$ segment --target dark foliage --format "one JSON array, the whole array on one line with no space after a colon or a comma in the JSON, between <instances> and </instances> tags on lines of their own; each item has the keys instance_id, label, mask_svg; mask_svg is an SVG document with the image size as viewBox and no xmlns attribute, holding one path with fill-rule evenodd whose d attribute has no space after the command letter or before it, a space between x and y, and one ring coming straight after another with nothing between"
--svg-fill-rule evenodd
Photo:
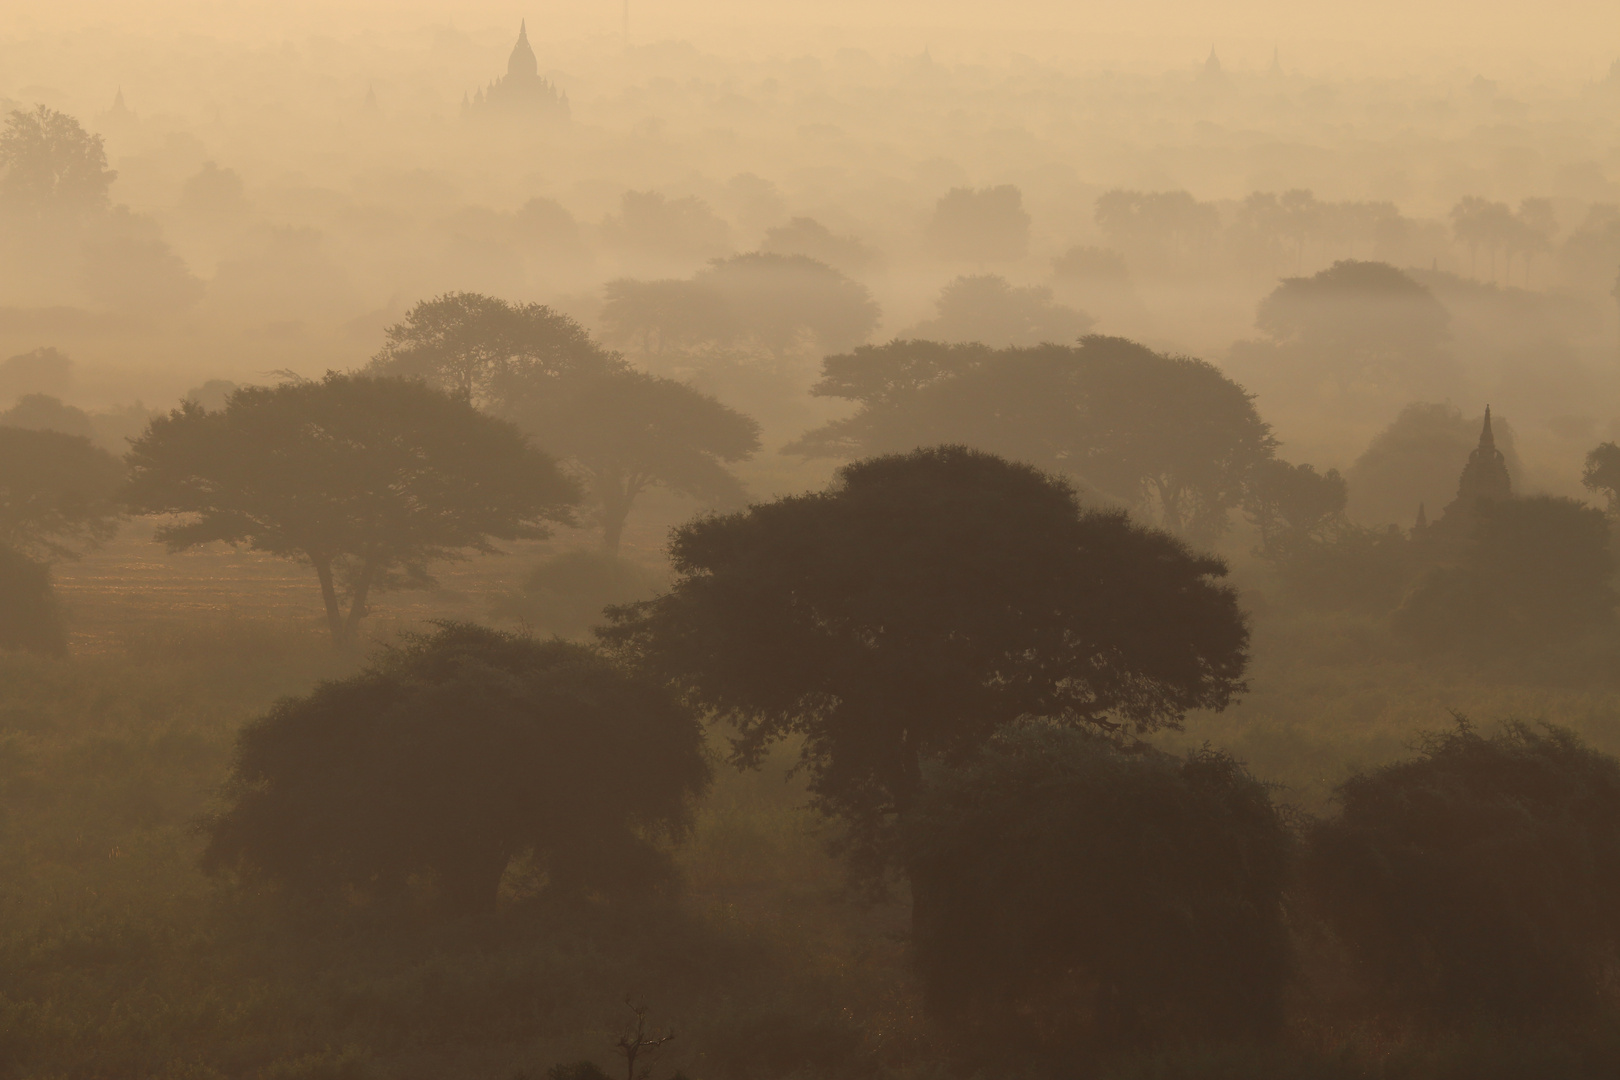
<instances>
[{"instance_id":1,"label":"dark foliage","mask_svg":"<svg viewBox=\"0 0 1620 1080\"><path fill-rule=\"evenodd\" d=\"M58 432L0 425L0 543L32 557L46 559L73 558L111 538L122 513L118 498L126 470L115 458L83 437Z\"/></svg>"},{"instance_id":2,"label":"dark foliage","mask_svg":"<svg viewBox=\"0 0 1620 1080\"><path fill-rule=\"evenodd\" d=\"M1509 723L1500 735L1485 738L1462 721L1455 730L1427 738L1418 757L1354 777L1339 788L1340 813L1311 831L1306 877L1309 894L1392 1010L1418 1010L1436 1020L1528 1023L1592 1011L1603 1002L1620 940L1620 761L1591 749L1568 731Z\"/></svg>"},{"instance_id":3,"label":"dark foliage","mask_svg":"<svg viewBox=\"0 0 1620 1080\"><path fill-rule=\"evenodd\" d=\"M1610 581L1614 568L1608 524L1602 512L1572 499L1542 496L1482 501L1475 512L1471 533L1455 563L1434 567L1419 582L1397 612L1396 627L1413 642L1437 650L1456 650L1482 658L1534 652L1590 634L1613 630L1618 597Z\"/></svg>"},{"instance_id":4,"label":"dark foliage","mask_svg":"<svg viewBox=\"0 0 1620 1080\"><path fill-rule=\"evenodd\" d=\"M1154 514L1166 528L1207 544L1224 531L1250 468L1270 455L1275 443L1245 390L1203 360L1163 355L1125 339L1092 335L1077 345L991 350L978 346L943 346L933 342L901 341L828 358L816 394L858 400L864 407L853 416L812 431L785 449L808 456L853 457L954 440L1071 475L1084 485Z\"/></svg>"},{"instance_id":5,"label":"dark foliage","mask_svg":"<svg viewBox=\"0 0 1620 1080\"><path fill-rule=\"evenodd\" d=\"M1264 786L1226 755L1207 750L1181 758L1074 730L1030 723L997 735L973 760L929 776L915 812L902 828L903 856L913 890L915 959L932 1010L979 1053L1022 1046L1024 1052L1263 1035L1278 1028L1291 957L1282 908L1294 840Z\"/></svg>"},{"instance_id":6,"label":"dark foliage","mask_svg":"<svg viewBox=\"0 0 1620 1080\"><path fill-rule=\"evenodd\" d=\"M1620 512L1620 447L1612 442L1604 442L1586 454L1581 482L1589 490L1602 493L1606 498L1610 514Z\"/></svg>"},{"instance_id":7,"label":"dark foliage","mask_svg":"<svg viewBox=\"0 0 1620 1080\"><path fill-rule=\"evenodd\" d=\"M1395 522L1404 528L1412 524L1422 506L1431 521L1457 496L1459 475L1479 441L1482 423L1481 416L1465 417L1457 407L1447 404L1414 402L1407 405L1372 441L1349 469L1350 515L1363 524L1379 528ZM1511 478L1524 476L1511 427L1499 414L1492 418L1495 443L1503 455Z\"/></svg>"},{"instance_id":8,"label":"dark foliage","mask_svg":"<svg viewBox=\"0 0 1620 1080\"><path fill-rule=\"evenodd\" d=\"M1023 205L1021 192L1015 185L1004 185L983 188L953 188L938 200L928 228L929 239L935 250L945 257L977 262L1010 261L1022 258L1028 250L1031 219Z\"/></svg>"},{"instance_id":9,"label":"dark foliage","mask_svg":"<svg viewBox=\"0 0 1620 1080\"><path fill-rule=\"evenodd\" d=\"M612 612L605 638L678 683L738 727L734 761L755 764L773 742L800 734L816 803L869 839L912 800L924 760L971 752L1001 725L1034 714L1068 723L1148 729L1177 724L1189 708L1221 709L1241 691L1248 633L1232 592L1213 581L1227 571L1219 559L1196 556L1173 537L1133 525L1123 514L1082 510L1068 484L1035 469L961 447L940 447L860 462L842 469L837 484L825 493L783 498L733 515L699 520L678 530L670 548L679 579L668 595Z\"/></svg>"},{"instance_id":10,"label":"dark foliage","mask_svg":"<svg viewBox=\"0 0 1620 1080\"><path fill-rule=\"evenodd\" d=\"M627 673L584 647L559 641L541 642L465 624L444 624L436 633L389 652L359 676L322 684L307 697L285 700L242 732L228 792L229 805L212 823L204 863L209 870L238 868L316 895L348 887L381 899L405 893L414 874L433 877L442 909L455 914L493 910L501 878L512 858L530 850L553 890L598 890L621 897L657 886L669 870L650 838L684 831L690 800L706 787L709 774L699 722L660 686Z\"/></svg>"},{"instance_id":11,"label":"dark foliage","mask_svg":"<svg viewBox=\"0 0 1620 1080\"><path fill-rule=\"evenodd\" d=\"M864 342L879 321L880 310L867 289L832 267L804 255L784 255L753 252L715 260L692 279L722 298L727 308L733 337L751 340L779 355L807 341L826 353L847 349Z\"/></svg>"},{"instance_id":12,"label":"dark foliage","mask_svg":"<svg viewBox=\"0 0 1620 1080\"><path fill-rule=\"evenodd\" d=\"M13 649L57 655L66 651L67 643L66 630L51 583L49 567L8 546L0 545L0 649Z\"/></svg>"},{"instance_id":13,"label":"dark foliage","mask_svg":"<svg viewBox=\"0 0 1620 1080\"><path fill-rule=\"evenodd\" d=\"M493 550L491 540L543 537L548 523L565 520L578 491L547 455L529 446L517 427L475 410L472 404L416 380L328 374L325 380L240 389L229 396L224 410L210 413L192 401L153 422L130 450L129 504L138 513L186 515L156 533L173 551L223 541L312 563L319 580L334 640L352 639L374 589L430 585L429 563ZM339 607L340 586L350 599L346 618Z\"/></svg>"}]
</instances>

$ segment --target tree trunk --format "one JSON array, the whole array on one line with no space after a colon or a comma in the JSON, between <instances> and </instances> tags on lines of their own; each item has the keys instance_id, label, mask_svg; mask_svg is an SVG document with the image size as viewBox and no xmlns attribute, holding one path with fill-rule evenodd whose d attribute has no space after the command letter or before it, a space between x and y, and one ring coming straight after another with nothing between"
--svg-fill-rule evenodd
<instances>
[{"instance_id":1,"label":"tree trunk","mask_svg":"<svg viewBox=\"0 0 1620 1080\"><path fill-rule=\"evenodd\" d=\"M343 627L343 640L347 642L353 640L357 633L359 621L370 613L366 601L375 576L376 564L374 559L369 558L363 563L360 575L355 581L350 610Z\"/></svg>"},{"instance_id":2,"label":"tree trunk","mask_svg":"<svg viewBox=\"0 0 1620 1080\"><path fill-rule=\"evenodd\" d=\"M334 644L342 644L345 638L344 623L335 588L331 559L314 555L312 552L309 557L316 570L320 584L330 630Z\"/></svg>"},{"instance_id":3,"label":"tree trunk","mask_svg":"<svg viewBox=\"0 0 1620 1080\"><path fill-rule=\"evenodd\" d=\"M605 476L599 475L596 486L603 530L603 548L607 553L615 555L619 552L623 531L634 497L634 492L629 482L616 476Z\"/></svg>"}]
</instances>

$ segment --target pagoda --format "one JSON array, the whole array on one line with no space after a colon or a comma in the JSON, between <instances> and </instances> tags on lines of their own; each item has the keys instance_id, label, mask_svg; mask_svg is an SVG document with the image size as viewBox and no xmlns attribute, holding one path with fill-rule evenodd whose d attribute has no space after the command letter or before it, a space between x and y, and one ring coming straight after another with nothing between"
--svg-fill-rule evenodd
<instances>
[{"instance_id":1,"label":"pagoda","mask_svg":"<svg viewBox=\"0 0 1620 1080\"><path fill-rule=\"evenodd\" d=\"M509 57L507 75L492 81L463 102L463 113L467 116L503 116L523 118L567 118L570 109L567 95L538 73L538 62L527 38L525 20L520 26L519 37Z\"/></svg>"}]
</instances>

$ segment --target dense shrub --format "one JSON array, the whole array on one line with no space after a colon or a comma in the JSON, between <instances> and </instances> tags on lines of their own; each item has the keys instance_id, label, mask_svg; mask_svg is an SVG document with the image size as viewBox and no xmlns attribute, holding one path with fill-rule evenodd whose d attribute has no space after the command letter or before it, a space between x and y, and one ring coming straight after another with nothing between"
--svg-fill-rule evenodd
<instances>
[{"instance_id":1,"label":"dense shrub","mask_svg":"<svg viewBox=\"0 0 1620 1080\"><path fill-rule=\"evenodd\" d=\"M914 945L917 966L932 1010L980 1048L1000 1039L1051 1049L1087 1043L1100 1046L1267 1032L1277 1024L1291 960L1281 907L1293 838L1265 788L1229 757L1206 749L1183 758L1064 728L1027 724L997 737L972 761L933 775L902 836L915 900Z\"/></svg>"},{"instance_id":2,"label":"dense shrub","mask_svg":"<svg viewBox=\"0 0 1620 1080\"><path fill-rule=\"evenodd\" d=\"M1438 1020L1469 1018L1526 1021L1592 1010L1600 1004L1620 936L1620 761L1589 748L1570 732L1511 723L1497 736L1485 738L1461 720L1455 730L1427 739L1418 757L1354 777L1339 788L1340 814L1313 827L1306 864L1308 892L1391 1008L1420 1011Z\"/></svg>"},{"instance_id":3,"label":"dense shrub","mask_svg":"<svg viewBox=\"0 0 1620 1080\"><path fill-rule=\"evenodd\" d=\"M630 892L655 882L667 864L645 833L679 831L687 823L689 799L704 788L709 776L699 723L661 687L628 674L584 647L557 641L543 642L463 624L445 624L436 634L387 653L373 667L349 679L324 683L307 697L285 700L243 732L229 790L230 806L213 821L204 864L210 868L240 867L312 893L347 888L375 896L404 893L413 877L435 878L441 907L456 913L492 909L503 874L513 857L529 851L554 888Z\"/></svg>"},{"instance_id":4,"label":"dense shrub","mask_svg":"<svg viewBox=\"0 0 1620 1080\"><path fill-rule=\"evenodd\" d=\"M53 654L65 652L67 640L65 627L52 585L48 566L31 559L15 549L0 544L0 649L17 649Z\"/></svg>"}]
</instances>

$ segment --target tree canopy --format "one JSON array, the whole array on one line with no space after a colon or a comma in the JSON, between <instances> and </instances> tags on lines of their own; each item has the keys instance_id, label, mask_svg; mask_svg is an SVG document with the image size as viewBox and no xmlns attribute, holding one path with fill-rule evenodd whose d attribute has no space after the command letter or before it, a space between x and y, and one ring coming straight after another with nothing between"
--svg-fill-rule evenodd
<instances>
[{"instance_id":1,"label":"tree canopy","mask_svg":"<svg viewBox=\"0 0 1620 1080\"><path fill-rule=\"evenodd\" d=\"M406 894L412 874L433 876L440 908L450 915L493 911L502 876L513 857L529 852L554 891L593 889L620 896L656 886L670 870L648 837L681 833L688 824L690 800L706 788L709 776L700 722L661 685L627 672L584 647L554 640L544 642L464 624L442 624L437 632L386 652L362 673L281 702L241 733L224 811L212 822L203 864L211 870L238 869L316 895L348 887L382 900Z\"/></svg>"},{"instance_id":2,"label":"tree canopy","mask_svg":"<svg viewBox=\"0 0 1620 1080\"><path fill-rule=\"evenodd\" d=\"M245 388L232 393L222 411L208 412L192 401L152 422L127 455L132 472L128 502L138 513L183 515L183 521L162 526L156 536L177 551L218 540L289 558L307 559L317 571L333 639L349 640L366 612L372 590L430 584L429 563L494 550L491 540L543 537L550 522L564 521L578 490L548 455L528 445L516 426L477 411L466 401L413 380L332 374L320 381ZM346 618L339 607L340 588L350 602Z\"/></svg>"},{"instance_id":3,"label":"tree canopy","mask_svg":"<svg viewBox=\"0 0 1620 1080\"><path fill-rule=\"evenodd\" d=\"M120 462L85 438L50 430L36 430L0 425L0 543L36 559L72 558L112 537L123 512L119 499L126 472Z\"/></svg>"},{"instance_id":4,"label":"tree canopy","mask_svg":"<svg viewBox=\"0 0 1620 1080\"><path fill-rule=\"evenodd\" d=\"M74 117L40 105L31 111L12 110L0 135L0 208L28 217L74 217L106 207L109 188L117 173L109 169L101 136L88 134Z\"/></svg>"},{"instance_id":5,"label":"tree canopy","mask_svg":"<svg viewBox=\"0 0 1620 1080\"><path fill-rule=\"evenodd\" d=\"M928 227L929 239L937 252L947 257L977 262L1005 262L1022 258L1028 250L1031 219L1023 204L1021 191L1015 185L1003 185L976 189L967 187L953 188L938 200Z\"/></svg>"},{"instance_id":6,"label":"tree canopy","mask_svg":"<svg viewBox=\"0 0 1620 1080\"><path fill-rule=\"evenodd\" d=\"M384 347L371 361L371 373L418 378L481 406L500 397L504 380L537 372L555 376L585 368L602 369L623 365L621 360L603 351L574 319L540 304L517 304L477 293L455 292L416 303L401 322L387 329Z\"/></svg>"},{"instance_id":7,"label":"tree canopy","mask_svg":"<svg viewBox=\"0 0 1620 1080\"><path fill-rule=\"evenodd\" d=\"M1224 754L1207 749L1181 757L1071 729L1030 722L1000 731L978 754L958 764L929 770L916 813L901 828L901 846L915 907L912 943L927 1003L970 1056L1049 1056L1198 1035L1264 1034L1279 1027L1291 960L1283 903L1293 860L1293 838L1265 785Z\"/></svg>"},{"instance_id":8,"label":"tree canopy","mask_svg":"<svg viewBox=\"0 0 1620 1080\"><path fill-rule=\"evenodd\" d=\"M1178 723L1189 708L1224 708L1243 688L1247 632L1233 592L1215 582L1226 570L1220 560L1195 555L1169 535L1135 526L1124 514L1083 510L1067 483L1029 467L961 447L938 447L846 465L833 488L690 523L676 532L670 549L678 579L667 595L611 611L605 639L682 686L738 728L733 760L753 764L776 741L799 734L816 804L870 839L914 798L923 761L968 751L1020 716L1045 716L1066 724L1149 730Z\"/></svg>"},{"instance_id":9,"label":"tree canopy","mask_svg":"<svg viewBox=\"0 0 1620 1080\"><path fill-rule=\"evenodd\" d=\"M1079 339L1095 322L1089 315L1056 302L1050 289L1044 286L1014 286L998 275L961 276L945 286L936 302L936 316L908 330L905 337L952 342L981 342L1000 347L1035 345L1048 342L1067 343Z\"/></svg>"},{"instance_id":10,"label":"tree canopy","mask_svg":"<svg viewBox=\"0 0 1620 1080\"><path fill-rule=\"evenodd\" d=\"M616 552L631 506L642 493L654 486L721 506L742 501L743 488L726 466L749 457L759 449L759 424L712 397L675 380L627 369L578 374L560 381L532 377L514 382L500 412L531 433L538 444L558 457L580 477L600 519L606 550Z\"/></svg>"},{"instance_id":11,"label":"tree canopy","mask_svg":"<svg viewBox=\"0 0 1620 1080\"><path fill-rule=\"evenodd\" d=\"M1247 470L1271 454L1275 442L1245 390L1205 361L1163 355L1124 339L1089 335L1077 345L998 350L902 340L827 359L814 393L859 401L864 407L853 416L811 431L785 450L807 456L852 457L945 441L962 442L1068 474L1086 486L1154 515L1166 528L1206 543L1226 529L1228 512L1239 503Z\"/></svg>"},{"instance_id":12,"label":"tree canopy","mask_svg":"<svg viewBox=\"0 0 1620 1080\"><path fill-rule=\"evenodd\" d=\"M1498 735L1484 736L1463 720L1456 729L1425 738L1416 757L1353 776L1337 790L1341 813L1313 827L1303 876L1308 894L1394 1012L1467 1024L1577 1015L1605 1004L1620 930L1620 760L1591 748L1569 731L1511 723Z\"/></svg>"},{"instance_id":13,"label":"tree canopy","mask_svg":"<svg viewBox=\"0 0 1620 1080\"><path fill-rule=\"evenodd\" d=\"M818 349L829 352L851 348L866 340L879 321L880 309L866 288L826 264L804 255L784 255L755 252L715 260L693 277L694 281L715 291L727 303L735 336L752 339L778 355L798 346L808 334Z\"/></svg>"}]
</instances>

